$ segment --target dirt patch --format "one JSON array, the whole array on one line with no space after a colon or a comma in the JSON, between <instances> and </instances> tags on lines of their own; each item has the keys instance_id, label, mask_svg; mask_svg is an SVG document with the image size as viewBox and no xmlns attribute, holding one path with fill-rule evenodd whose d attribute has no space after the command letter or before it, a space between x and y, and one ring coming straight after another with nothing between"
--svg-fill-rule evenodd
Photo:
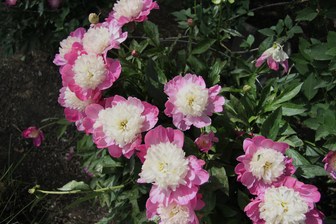
<instances>
[{"instance_id":1,"label":"dirt patch","mask_svg":"<svg viewBox=\"0 0 336 224\"><path fill-rule=\"evenodd\" d=\"M21 137L21 130L33 125L39 127L51 122L41 123L44 118L63 118L63 110L57 101L59 90L61 86L61 80L57 67L52 64L52 59L48 54L40 52L24 56L18 55L12 58L0 58L0 117L1 121L0 130L0 161L2 171L12 163L16 163L28 152L11 177L13 181L11 186L7 186L4 181L4 189L20 185L19 189L6 189L7 194L13 194L16 200L10 202L5 209L0 206L4 213L0 218L2 220L7 217L5 213L18 211L34 199L34 196L28 194L28 189L37 184L41 185L41 188L52 190L57 188L74 179L79 180L88 180L81 167L79 158L75 156L69 162L66 158L66 154L76 143L75 130L70 128L63 138L57 139L57 125L53 125L43 129L46 137L40 148L35 148L30 140L26 140ZM104 216L105 209L97 209L98 206L86 203L67 210L63 209L76 198L68 196L48 196L48 200L44 200L31 210L27 209L11 221L11 223L32 223L32 221L39 223L80 223L94 223Z\"/></svg>"}]
</instances>

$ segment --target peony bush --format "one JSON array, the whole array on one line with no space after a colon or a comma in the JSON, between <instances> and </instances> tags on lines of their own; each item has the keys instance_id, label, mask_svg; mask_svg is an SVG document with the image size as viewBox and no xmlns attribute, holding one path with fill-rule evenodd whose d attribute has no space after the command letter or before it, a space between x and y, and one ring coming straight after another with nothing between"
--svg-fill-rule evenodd
<instances>
[{"instance_id":1,"label":"peony bush","mask_svg":"<svg viewBox=\"0 0 336 224\"><path fill-rule=\"evenodd\" d=\"M285 3L294 7L298 4L307 7L296 12L294 21L289 15L279 20L276 25L258 30L263 39L259 44L256 40L257 33L244 34L241 26L255 10L249 10L249 1L213 1L209 3L196 3L190 8L173 13L182 33L174 37L160 38L158 26L148 20L153 10L160 14L159 4L151 0L117 0L106 18L93 21L87 29L79 27L60 43L59 52L53 61L59 68L62 85L58 101L64 109L65 119L75 124L80 137L75 152L82 157L84 171L90 174L91 182L73 181L58 189L65 194L74 191L88 194L83 200L95 198L101 205L109 207L109 214L98 223L167 223L171 224L222 223L288 224L301 223L313 224L332 223L334 214L330 209L335 208L334 200L323 202L325 198L335 196L333 189L336 169L335 162L336 117L335 92L336 32L325 30L326 40L321 40L301 36L307 23L314 25L314 20L322 16L312 10L316 5L303 2ZM33 132L23 134L39 145L44 135L35 128ZM235 51L229 41L238 37L240 42L239 51ZM37 185L31 192L38 194L45 193ZM291 47L291 43L297 44L299 48Z\"/></svg>"}]
</instances>

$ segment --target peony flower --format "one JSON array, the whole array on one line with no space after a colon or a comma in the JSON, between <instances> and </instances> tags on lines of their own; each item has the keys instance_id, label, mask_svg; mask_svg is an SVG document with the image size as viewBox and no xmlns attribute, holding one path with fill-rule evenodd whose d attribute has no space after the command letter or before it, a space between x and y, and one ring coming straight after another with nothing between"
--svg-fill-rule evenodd
<instances>
[{"instance_id":1,"label":"peony flower","mask_svg":"<svg viewBox=\"0 0 336 224\"><path fill-rule=\"evenodd\" d=\"M139 176L138 183L152 183L153 185L151 189L149 199L151 204L161 204L164 206L174 203L181 205L186 205L197 196L199 186L208 181L209 175L202 167L205 163L204 161L198 159L194 156L185 157L185 153L182 148L184 141L184 136L182 131L159 126L148 132L145 137L145 144L137 148L145 155L142 159L143 163L142 170Z\"/></svg>"},{"instance_id":2,"label":"peony flower","mask_svg":"<svg viewBox=\"0 0 336 224\"><path fill-rule=\"evenodd\" d=\"M106 99L105 108L98 104L92 104L86 107L85 112L87 117L82 121L87 132L93 134L93 140L98 148L108 148L110 155L114 157L119 157L123 154L126 158L130 158L133 154L136 147L141 144L142 139L141 132L147 131L154 127L158 120L158 108L148 103L133 97L129 97L126 99L118 95Z\"/></svg>"},{"instance_id":3,"label":"peony flower","mask_svg":"<svg viewBox=\"0 0 336 224\"><path fill-rule=\"evenodd\" d=\"M246 155L240 155L237 159L240 163L235 167L235 171L238 176L237 180L239 181L248 188L251 194L257 195L262 192L267 188L272 186L277 182L282 181L286 176L290 176L295 172L295 168L292 164L292 159L290 159L284 155L289 146L285 143L279 142L275 142L262 136L257 136L252 139L248 138L243 141L243 147Z\"/></svg>"},{"instance_id":4,"label":"peony flower","mask_svg":"<svg viewBox=\"0 0 336 224\"><path fill-rule=\"evenodd\" d=\"M159 7L157 3L152 1L153 0L118 0L114 5L113 10L109 15L109 16L106 21L110 21L117 20L118 22L121 26L125 24L133 21L137 22L141 22L147 20L147 17L152 9L159 9Z\"/></svg>"},{"instance_id":5,"label":"peony flower","mask_svg":"<svg viewBox=\"0 0 336 224\"><path fill-rule=\"evenodd\" d=\"M22 134L23 138L31 138L33 139L33 143L35 147L39 147L44 139L44 135L42 131L36 127L35 126L31 126L23 131Z\"/></svg>"},{"instance_id":6,"label":"peony flower","mask_svg":"<svg viewBox=\"0 0 336 224\"><path fill-rule=\"evenodd\" d=\"M198 224L199 222L194 210L200 210L204 206L204 202L201 199L203 195L199 194L188 203L189 204L184 205L180 205L174 202L169 204L166 207L162 204L157 204L159 203L154 204L149 200L147 200L146 205L146 212L148 219L152 219L158 216L159 218L159 224Z\"/></svg>"},{"instance_id":7,"label":"peony flower","mask_svg":"<svg viewBox=\"0 0 336 224\"><path fill-rule=\"evenodd\" d=\"M336 151L330 151L324 158L322 161L325 163L324 167L326 171L330 174L332 178L336 180Z\"/></svg>"},{"instance_id":8,"label":"peony flower","mask_svg":"<svg viewBox=\"0 0 336 224\"><path fill-rule=\"evenodd\" d=\"M79 28L72 32L71 32L69 36L65 39L60 42L59 53L58 55L57 53L53 62L55 65L62 66L66 65L68 62L66 55L73 51L73 47L77 46L72 46L76 43L81 45L82 41L82 39L86 31L84 28ZM74 52L75 56L77 56L77 52Z\"/></svg>"},{"instance_id":9,"label":"peony flower","mask_svg":"<svg viewBox=\"0 0 336 224\"><path fill-rule=\"evenodd\" d=\"M63 85L69 87L70 90L75 93L78 98L82 100L86 100L96 92L96 91L108 89L118 79L121 72L121 66L119 61L108 58L104 60L103 56L94 54L83 54L78 56L73 65L69 64L65 65L61 70Z\"/></svg>"},{"instance_id":10,"label":"peony flower","mask_svg":"<svg viewBox=\"0 0 336 224\"><path fill-rule=\"evenodd\" d=\"M274 43L272 47L268 49L257 59L256 63L256 67L260 67L264 62L267 58L267 63L269 68L277 71L279 68L279 64L284 68L285 72L288 72L288 61L287 59L289 58L287 54L283 51L283 47L279 44L278 43Z\"/></svg>"},{"instance_id":11,"label":"peony flower","mask_svg":"<svg viewBox=\"0 0 336 224\"><path fill-rule=\"evenodd\" d=\"M215 136L213 132L211 131L210 133L206 134L201 134L195 141L195 143L200 150L207 153L211 148L212 147L214 142L218 142L218 138L216 137Z\"/></svg>"},{"instance_id":12,"label":"peony flower","mask_svg":"<svg viewBox=\"0 0 336 224\"><path fill-rule=\"evenodd\" d=\"M114 48L119 48L120 43L122 43L127 37L127 32L122 33L121 27L116 21L112 21L108 23L107 22L101 23L91 26L88 30L84 35L83 40L83 47L86 52L96 54L103 54L105 58L108 51Z\"/></svg>"},{"instance_id":13,"label":"peony flower","mask_svg":"<svg viewBox=\"0 0 336 224\"><path fill-rule=\"evenodd\" d=\"M60 94L58 100L58 101L61 106L65 107L64 111L65 117L69 122L75 122L76 126L79 131L83 131L85 130L82 123L85 116L85 112L84 111L87 106L93 103L98 103L101 97L101 92L99 91L92 92L92 95L88 96L86 100L82 100L77 97L75 93L70 90L69 87L64 87L60 89Z\"/></svg>"},{"instance_id":14,"label":"peony flower","mask_svg":"<svg viewBox=\"0 0 336 224\"><path fill-rule=\"evenodd\" d=\"M286 177L283 181L274 186L268 188L254 200L247 205L244 210L249 218L253 221L253 224L268 224L281 223L294 224L298 223L303 224L322 224L323 214L314 207L314 204L320 200L320 194L315 186L306 184L299 181L292 177Z\"/></svg>"},{"instance_id":15,"label":"peony flower","mask_svg":"<svg viewBox=\"0 0 336 224\"><path fill-rule=\"evenodd\" d=\"M5 3L5 4L9 6L13 6L17 4L17 0L6 0Z\"/></svg>"},{"instance_id":16,"label":"peony flower","mask_svg":"<svg viewBox=\"0 0 336 224\"><path fill-rule=\"evenodd\" d=\"M216 85L208 89L202 77L191 74L187 74L183 77L181 76L177 76L165 84L164 91L168 96L168 100L165 105L165 114L170 117L173 117L173 122L176 127L184 131L190 129L191 125L201 128L211 124L210 116L215 112L221 112L225 101L223 96L218 96L221 86Z\"/></svg>"}]
</instances>

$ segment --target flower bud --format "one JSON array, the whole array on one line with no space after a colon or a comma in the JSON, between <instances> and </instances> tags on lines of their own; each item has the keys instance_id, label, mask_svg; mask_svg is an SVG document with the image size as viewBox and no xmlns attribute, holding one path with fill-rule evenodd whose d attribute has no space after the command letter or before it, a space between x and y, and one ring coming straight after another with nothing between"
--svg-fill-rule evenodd
<instances>
[{"instance_id":1,"label":"flower bud","mask_svg":"<svg viewBox=\"0 0 336 224\"><path fill-rule=\"evenodd\" d=\"M194 25L193 19L192 18L188 18L187 21L187 23L189 27L193 27Z\"/></svg>"},{"instance_id":2,"label":"flower bud","mask_svg":"<svg viewBox=\"0 0 336 224\"><path fill-rule=\"evenodd\" d=\"M5 3L5 4L9 6L13 6L16 5L17 1L18 0L6 0Z\"/></svg>"},{"instance_id":3,"label":"flower bud","mask_svg":"<svg viewBox=\"0 0 336 224\"><path fill-rule=\"evenodd\" d=\"M88 19L91 24L97 24L99 21L99 15L98 15L95 13L90 13Z\"/></svg>"},{"instance_id":4,"label":"flower bud","mask_svg":"<svg viewBox=\"0 0 336 224\"><path fill-rule=\"evenodd\" d=\"M48 0L49 5L52 9L56 9L59 8L60 5L62 0Z\"/></svg>"},{"instance_id":5,"label":"flower bud","mask_svg":"<svg viewBox=\"0 0 336 224\"><path fill-rule=\"evenodd\" d=\"M131 55L134 57L138 57L139 56L136 50L132 50Z\"/></svg>"},{"instance_id":6,"label":"flower bud","mask_svg":"<svg viewBox=\"0 0 336 224\"><path fill-rule=\"evenodd\" d=\"M243 87L243 91L246 92L248 92L251 88L251 86L249 85L244 85Z\"/></svg>"}]
</instances>

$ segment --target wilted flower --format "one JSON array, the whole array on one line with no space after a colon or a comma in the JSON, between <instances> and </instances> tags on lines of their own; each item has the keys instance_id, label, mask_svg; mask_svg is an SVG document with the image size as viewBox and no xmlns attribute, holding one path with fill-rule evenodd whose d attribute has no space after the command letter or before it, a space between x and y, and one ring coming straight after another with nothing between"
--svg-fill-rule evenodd
<instances>
[{"instance_id":1,"label":"wilted flower","mask_svg":"<svg viewBox=\"0 0 336 224\"><path fill-rule=\"evenodd\" d=\"M93 134L93 140L96 144L98 148L108 148L110 155L114 157L119 157L123 154L126 158L130 158L133 154L136 147L141 144L142 139L141 132L147 131L154 127L158 120L158 115L159 111L157 107L133 97L129 97L126 99L118 95L106 99L105 108L98 104L92 104L86 107L85 112L87 117L82 121L87 132Z\"/></svg>"},{"instance_id":2,"label":"wilted flower","mask_svg":"<svg viewBox=\"0 0 336 224\"><path fill-rule=\"evenodd\" d=\"M325 163L324 167L325 169L331 176L333 178L336 180L336 151L331 151L324 157L323 162Z\"/></svg>"},{"instance_id":3,"label":"wilted flower","mask_svg":"<svg viewBox=\"0 0 336 224\"><path fill-rule=\"evenodd\" d=\"M252 139L248 138L244 140L243 146L245 154L238 157L237 159L240 163L235 167L235 171L238 176L238 180L249 189L251 194L255 194L256 195L263 191L267 188L282 180L287 176L289 176L293 174L295 170L292 164L292 159L290 159L284 155L289 146L285 143L279 142L275 142L262 136L257 136Z\"/></svg>"},{"instance_id":4,"label":"wilted flower","mask_svg":"<svg viewBox=\"0 0 336 224\"><path fill-rule=\"evenodd\" d=\"M26 129L22 132L22 136L25 138L32 138L34 146L39 147L44 139L44 135L42 131L36 127L34 126L32 126Z\"/></svg>"},{"instance_id":5,"label":"wilted flower","mask_svg":"<svg viewBox=\"0 0 336 224\"><path fill-rule=\"evenodd\" d=\"M165 104L165 114L170 117L173 117L173 122L176 127L184 131L190 129L191 125L201 128L211 124L210 116L215 112L221 112L225 101L224 97L218 95L221 89L222 88L218 85L208 88L207 89L203 77L191 74L187 74L183 77L181 76L177 76L164 85L164 91L168 96L168 100Z\"/></svg>"},{"instance_id":6,"label":"wilted flower","mask_svg":"<svg viewBox=\"0 0 336 224\"><path fill-rule=\"evenodd\" d=\"M218 138L216 137L215 136L213 132L211 131L210 133L206 134L201 134L195 141L195 143L200 150L207 153L211 148L212 147L214 142L218 142Z\"/></svg>"},{"instance_id":7,"label":"wilted flower","mask_svg":"<svg viewBox=\"0 0 336 224\"><path fill-rule=\"evenodd\" d=\"M277 71L279 68L279 64L284 68L285 72L288 72L288 55L283 51L283 47L279 44L278 43L274 43L272 47L268 49L257 59L256 63L256 67L260 67L264 62L266 59L267 61L267 63L270 69L275 70Z\"/></svg>"},{"instance_id":8,"label":"wilted flower","mask_svg":"<svg viewBox=\"0 0 336 224\"><path fill-rule=\"evenodd\" d=\"M253 200L246 206L244 210L249 218L253 221L253 224L265 224L286 223L318 224L322 224L323 214L315 208L314 204L320 200L320 194L315 186L306 184L299 181L292 177L287 177L275 186L268 187L263 193L259 194L257 198Z\"/></svg>"}]
</instances>

